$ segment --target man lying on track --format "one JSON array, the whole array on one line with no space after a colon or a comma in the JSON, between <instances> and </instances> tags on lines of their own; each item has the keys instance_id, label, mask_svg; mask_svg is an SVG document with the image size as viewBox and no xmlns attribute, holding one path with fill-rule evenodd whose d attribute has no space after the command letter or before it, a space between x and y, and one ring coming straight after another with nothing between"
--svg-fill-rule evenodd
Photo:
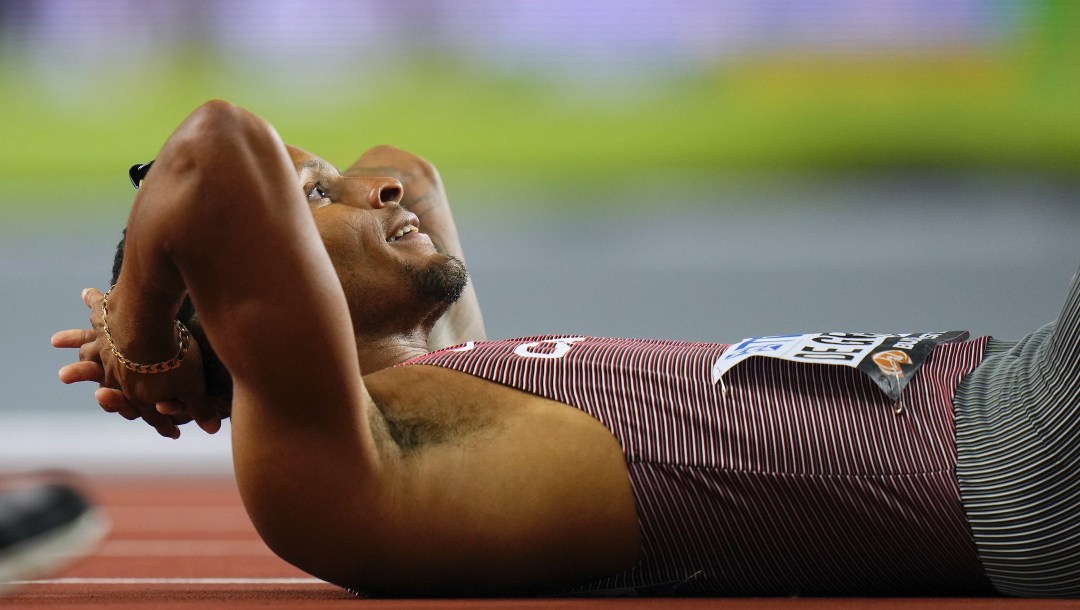
<instances>
[{"instance_id":1,"label":"man lying on track","mask_svg":"<svg viewBox=\"0 0 1080 610\"><path fill-rule=\"evenodd\" d=\"M396 595L541 593L617 589L660 594L735 595L1078 595L1080 588L1080 282L1075 278L1060 319L1015 344L934 332L911 335L847 333L755 338L733 345L557 335L487 342L437 172L418 157L386 146L370 150L343 174L312 154L284 145L267 122L224 102L209 102L188 117L163 147L135 200L128 223L119 276L107 298L95 290L84 291L93 329L57 332L53 345L80 349L79 361L61 369L61 380L99 382L95 397L105 410L145 420L167 437L192 418L211 433L231 414L235 473L247 511L266 543L283 558L318 577L353 589ZM199 314L180 312L187 325L175 321L186 296Z\"/></svg>"}]
</instances>

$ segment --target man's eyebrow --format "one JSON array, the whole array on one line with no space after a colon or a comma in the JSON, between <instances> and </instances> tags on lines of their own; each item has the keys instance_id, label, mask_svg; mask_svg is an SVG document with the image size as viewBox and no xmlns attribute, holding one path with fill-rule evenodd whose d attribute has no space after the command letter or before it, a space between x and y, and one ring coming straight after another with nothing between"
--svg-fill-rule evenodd
<instances>
[{"instance_id":1,"label":"man's eyebrow","mask_svg":"<svg viewBox=\"0 0 1080 610\"><path fill-rule=\"evenodd\" d=\"M309 159L298 166L297 169L298 172L307 169L323 169L327 167L326 163L320 160L314 159Z\"/></svg>"},{"instance_id":2,"label":"man's eyebrow","mask_svg":"<svg viewBox=\"0 0 1080 610\"><path fill-rule=\"evenodd\" d=\"M341 175L338 169L334 166L320 159L310 159L300 164L296 169L298 175L306 170L312 170L314 171L332 175Z\"/></svg>"}]
</instances>

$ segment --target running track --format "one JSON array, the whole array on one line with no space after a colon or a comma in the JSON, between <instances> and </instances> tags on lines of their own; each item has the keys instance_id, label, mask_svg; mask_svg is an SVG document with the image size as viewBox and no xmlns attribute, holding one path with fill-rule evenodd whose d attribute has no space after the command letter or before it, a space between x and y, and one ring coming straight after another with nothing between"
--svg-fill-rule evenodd
<instances>
[{"instance_id":1,"label":"running track","mask_svg":"<svg viewBox=\"0 0 1080 610\"><path fill-rule=\"evenodd\" d=\"M367 610L461 608L532 610L557 610L594 608L629 609L721 608L727 610L789 610L922 609L936 608L961 610L1051 608L1080 608L1080 601L1059 600L967 599L561 599L481 600L361 600L330 584L316 580L277 558L261 543L246 516L231 478L176 479L174 478L93 480L89 490L112 522L112 532L94 555L81 560L51 579L27 582L0 603L4 607L84 609L89 608L214 608L257 607L261 609L347 607Z\"/></svg>"}]
</instances>

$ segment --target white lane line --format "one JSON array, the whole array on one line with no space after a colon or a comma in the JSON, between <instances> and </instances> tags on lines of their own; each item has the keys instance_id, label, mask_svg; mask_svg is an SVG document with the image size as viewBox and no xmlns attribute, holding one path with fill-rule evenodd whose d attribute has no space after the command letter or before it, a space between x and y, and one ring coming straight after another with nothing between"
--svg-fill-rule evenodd
<instances>
[{"instance_id":1,"label":"white lane line","mask_svg":"<svg viewBox=\"0 0 1080 610\"><path fill-rule=\"evenodd\" d=\"M253 556L274 555L262 541L252 540L106 540L93 555L104 557L204 557L227 556Z\"/></svg>"},{"instance_id":2,"label":"white lane line","mask_svg":"<svg viewBox=\"0 0 1080 610\"><path fill-rule=\"evenodd\" d=\"M324 584L334 586L316 578L87 578L71 577L53 579L8 581L7 584L22 585L150 585L158 584L167 585L175 584L182 585L286 585L309 584Z\"/></svg>"}]
</instances>

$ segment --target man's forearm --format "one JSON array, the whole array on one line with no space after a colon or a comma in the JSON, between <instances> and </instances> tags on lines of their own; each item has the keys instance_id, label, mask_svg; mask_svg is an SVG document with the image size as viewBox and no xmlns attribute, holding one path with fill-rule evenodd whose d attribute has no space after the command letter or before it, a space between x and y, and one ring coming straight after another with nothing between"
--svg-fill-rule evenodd
<instances>
[{"instance_id":1,"label":"man's forearm","mask_svg":"<svg viewBox=\"0 0 1080 610\"><path fill-rule=\"evenodd\" d=\"M470 274L468 282L458 300L436 322L429 335L428 346L432 351L446 347L472 341L479 341L487 339L478 298L475 289L473 280ZM436 188L436 182L430 185L431 197L442 198L441 205L437 201L428 206L419 206L422 211L417 213L423 229L426 215L429 225L435 225L428 233L436 247L441 251L465 262L465 258L448 203L441 188Z\"/></svg>"},{"instance_id":2,"label":"man's forearm","mask_svg":"<svg viewBox=\"0 0 1080 610\"><path fill-rule=\"evenodd\" d=\"M177 158L176 149L184 146L184 140L193 129L191 117L174 134L158 156L158 160L136 197L129 215L125 237L123 262L114 293L109 298L112 332L123 341L131 359L143 362L161 361L160 356L177 345L173 322L186 291L182 277L168 250L168 245L185 239L184 233L190 225L187 221L185 208L193 176L177 167L184 162ZM168 189L171 196L162 197L156 191Z\"/></svg>"},{"instance_id":3,"label":"man's forearm","mask_svg":"<svg viewBox=\"0 0 1080 610\"><path fill-rule=\"evenodd\" d=\"M128 222L123 263L114 295L108 299L117 334L132 351L130 358L145 352L163 353L176 347L175 315L186 293L201 293L200 315L218 309L223 293L242 300L246 293L261 289L262 283L229 281L217 269L224 254L237 247L242 249L270 236L269 227L286 224L275 203L281 195L266 191L262 175L273 158L264 148L280 148L276 156L287 163L284 147L263 120L226 102L209 102L198 109L179 126L160 151L135 200ZM282 175L293 175L287 164L281 168ZM190 282L193 272L199 280L193 287ZM146 356L143 361L158 361Z\"/></svg>"},{"instance_id":4,"label":"man's forearm","mask_svg":"<svg viewBox=\"0 0 1080 610\"><path fill-rule=\"evenodd\" d=\"M221 253L222 229L228 229L220 216L223 210L234 215L243 203L231 205L220 196L229 189L222 184L244 182L245 167L223 162L218 156L243 157L244 138L234 134L248 122L259 127L261 120L224 102L211 102L199 108L170 136L134 201L125 233L122 266L115 286L105 298L94 290L86 299L92 310L91 321L102 333L95 343L103 368L98 399L105 409L125 413L125 417L140 416L166 436L176 437L179 433L172 420L156 411L155 402L162 401L185 405L182 411L210 432L219 427L220 410L206 399L200 345L187 339L175 319L188 288L183 269L199 270L200 277L215 266L191 253ZM132 363L151 365L175 359L166 376L158 368L147 370Z\"/></svg>"}]
</instances>

